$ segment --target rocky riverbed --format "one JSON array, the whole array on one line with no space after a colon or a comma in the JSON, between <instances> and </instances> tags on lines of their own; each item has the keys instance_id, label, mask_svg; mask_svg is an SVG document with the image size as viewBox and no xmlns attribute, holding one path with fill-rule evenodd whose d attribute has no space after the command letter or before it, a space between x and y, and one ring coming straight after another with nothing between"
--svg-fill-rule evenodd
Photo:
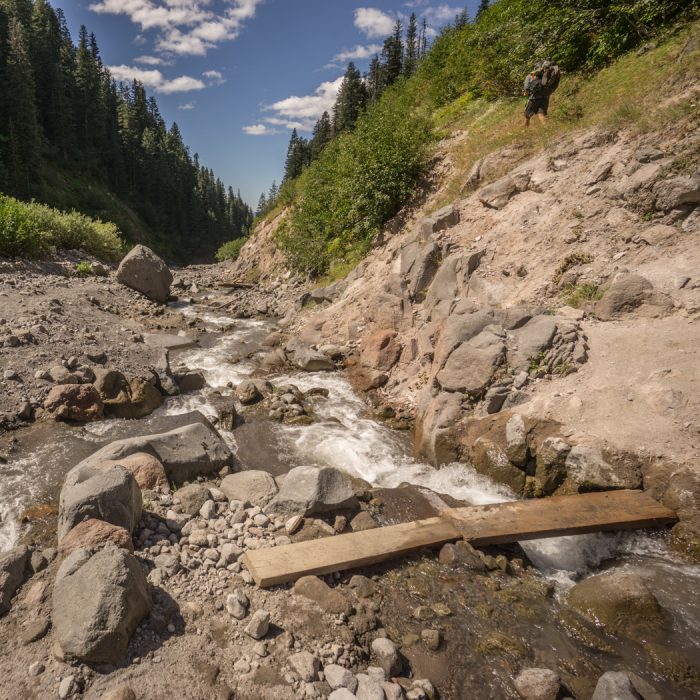
<instances>
[{"instance_id":1,"label":"rocky riverbed","mask_svg":"<svg viewBox=\"0 0 700 700\"><path fill-rule=\"evenodd\" d=\"M7 433L3 525L5 539L2 582L4 614L0 624L2 697L167 698L419 698L694 697L700 687L700 618L695 591L700 571L669 552L664 535L583 536L478 551L463 542L387 564L264 590L257 587L244 565L245 552L427 517L457 503L487 503L515 498L515 492L462 463L436 469L413 458L410 438L412 412L388 407L357 394L341 371L357 350L354 344L314 347L280 334L270 310L286 313L299 295L296 285L266 293L208 287L211 272L203 268L182 272L183 297L164 308L138 297L137 313L124 311L133 334L155 333L172 343L164 365L163 348L119 340L101 316L93 320L110 341L104 366L93 361L70 338L94 305L77 304L68 331L59 334L60 320L50 316L42 356L31 346L19 365L30 378L43 366L64 368L64 375L26 381L28 396L37 391L33 427ZM95 387L103 414L84 412L82 428L38 400L64 387ZM135 293L108 277L77 284L128 298ZM136 379L149 384L160 396L145 409L134 388ZM21 271L34 286L37 310L46 294L40 274ZM116 371L116 396L100 370ZM20 506L26 509L23 524L15 519Z\"/></svg>"}]
</instances>

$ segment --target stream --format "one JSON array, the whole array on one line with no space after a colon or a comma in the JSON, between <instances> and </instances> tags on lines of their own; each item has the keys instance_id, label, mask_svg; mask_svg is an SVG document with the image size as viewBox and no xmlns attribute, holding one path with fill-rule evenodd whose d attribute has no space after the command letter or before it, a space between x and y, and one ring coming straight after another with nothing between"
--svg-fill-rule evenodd
<instances>
[{"instance_id":1,"label":"stream","mask_svg":"<svg viewBox=\"0 0 700 700\"><path fill-rule=\"evenodd\" d=\"M465 464L452 464L437 470L412 458L408 434L391 429L367 417L367 406L339 373L304 373L270 378L275 384L293 383L303 391L318 387L328 389L328 397L313 397L314 412L318 420L307 426L291 426L264 420L242 425L233 432L221 432L245 468L263 468L277 475L299 465L330 465L381 487L396 487L406 482L425 487L471 504L484 504L514 499L505 487L495 484ZM217 414L205 395L212 388L230 394L229 383L235 385L254 372L262 341L275 327L271 321L232 319L200 305L177 304L184 315L202 320L208 331L198 347L171 353L171 362L203 371L209 387L202 391L168 399L163 406L147 418L137 421L109 420L81 427L42 422L25 432L18 451L11 453L8 463L0 464L0 552L9 549L23 533L16 519L24 507L36 502L56 501L65 473L76 463L106 443L124 437L157 432L172 427L173 416L196 410L213 417ZM543 576L554 582L557 597L563 594L574 582L603 568L621 567L640 574L672 617L677 648L700 665L700 568L681 561L667 549L662 534L636 532L565 537L522 543L522 547Z\"/></svg>"}]
</instances>

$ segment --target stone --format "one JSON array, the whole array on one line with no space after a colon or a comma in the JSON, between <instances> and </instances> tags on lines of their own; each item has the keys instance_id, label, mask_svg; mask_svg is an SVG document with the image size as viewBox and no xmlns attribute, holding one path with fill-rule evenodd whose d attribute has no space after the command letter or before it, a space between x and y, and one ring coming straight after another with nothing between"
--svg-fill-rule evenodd
<instances>
[{"instance_id":1,"label":"stone","mask_svg":"<svg viewBox=\"0 0 700 700\"><path fill-rule=\"evenodd\" d=\"M442 261L442 256L440 247L432 241L425 246L421 248L417 251L409 272L407 281L409 296L416 302L422 302L425 298L433 279L439 268Z\"/></svg>"},{"instance_id":2,"label":"stone","mask_svg":"<svg viewBox=\"0 0 700 700\"><path fill-rule=\"evenodd\" d=\"M58 525L58 538L60 542L72 528L85 519L94 518L125 529L129 533L133 532L140 519L142 510L142 500L141 491L132 474L121 466L115 465L108 469L101 469L90 465L78 466L68 472L60 495Z\"/></svg>"},{"instance_id":3,"label":"stone","mask_svg":"<svg viewBox=\"0 0 700 700\"><path fill-rule=\"evenodd\" d=\"M535 495L539 497L552 495L566 478L567 472L566 461L572 446L558 437L547 437L541 444L537 451L535 475Z\"/></svg>"},{"instance_id":4,"label":"stone","mask_svg":"<svg viewBox=\"0 0 700 700\"><path fill-rule=\"evenodd\" d=\"M345 688L353 694L357 688L358 683L356 678L350 671L339 665L335 664L326 664L323 669L325 678L333 691L339 688Z\"/></svg>"},{"instance_id":5,"label":"stone","mask_svg":"<svg viewBox=\"0 0 700 700\"><path fill-rule=\"evenodd\" d=\"M129 686L121 685L107 690L108 691L100 696L100 700L137 700L137 696Z\"/></svg>"},{"instance_id":6,"label":"stone","mask_svg":"<svg viewBox=\"0 0 700 700\"><path fill-rule=\"evenodd\" d=\"M318 680L318 676L321 666L319 659L307 651L303 651L290 655L288 662L290 666L300 677L305 682L310 683Z\"/></svg>"},{"instance_id":7,"label":"stone","mask_svg":"<svg viewBox=\"0 0 700 700\"><path fill-rule=\"evenodd\" d=\"M28 645L43 638L48 632L50 628L50 619L43 617L39 617L39 618L32 620L25 628L21 636L21 641L23 645Z\"/></svg>"},{"instance_id":8,"label":"stone","mask_svg":"<svg viewBox=\"0 0 700 700\"><path fill-rule=\"evenodd\" d=\"M527 433L525 422L522 416L518 414L515 414L507 421L505 430L506 436L506 447L505 451L506 455L510 461L518 466L522 467L526 466L528 454Z\"/></svg>"},{"instance_id":9,"label":"stone","mask_svg":"<svg viewBox=\"0 0 700 700\"><path fill-rule=\"evenodd\" d=\"M193 337L186 335L180 335L160 333L147 333L143 335L143 341L147 346L164 350L179 350L189 348L196 345L196 341Z\"/></svg>"},{"instance_id":10,"label":"stone","mask_svg":"<svg viewBox=\"0 0 700 700\"><path fill-rule=\"evenodd\" d=\"M353 532L357 532L376 528L377 524L368 511L361 511L350 520L350 528Z\"/></svg>"},{"instance_id":11,"label":"stone","mask_svg":"<svg viewBox=\"0 0 700 700\"><path fill-rule=\"evenodd\" d=\"M554 700L558 697L560 686L560 678L558 674L552 670L539 668L529 668L522 671L516 678L514 682L515 687L518 693L523 700Z\"/></svg>"},{"instance_id":12,"label":"stone","mask_svg":"<svg viewBox=\"0 0 700 700\"><path fill-rule=\"evenodd\" d=\"M356 700L357 696L349 690L345 688L339 688L332 691L328 697L328 700Z\"/></svg>"},{"instance_id":13,"label":"stone","mask_svg":"<svg viewBox=\"0 0 700 700\"><path fill-rule=\"evenodd\" d=\"M230 501L239 501L257 506L264 507L278 492L277 484L270 473L258 470L247 470L226 476L221 483L220 488Z\"/></svg>"},{"instance_id":14,"label":"stone","mask_svg":"<svg viewBox=\"0 0 700 700\"><path fill-rule=\"evenodd\" d=\"M229 614L236 619L241 620L246 617L249 604L249 599L242 590L238 589L227 596L226 603L226 609Z\"/></svg>"},{"instance_id":15,"label":"stone","mask_svg":"<svg viewBox=\"0 0 700 700\"><path fill-rule=\"evenodd\" d=\"M375 370L386 372L390 370L399 360L401 353L401 345L397 337L397 333L392 330L379 330L363 338L361 344L360 362L365 366Z\"/></svg>"},{"instance_id":16,"label":"stone","mask_svg":"<svg viewBox=\"0 0 700 700\"><path fill-rule=\"evenodd\" d=\"M511 463L501 447L487 438L481 436L474 442L471 452L471 461L476 471L487 476L495 481L506 485L518 494L522 494L525 484L526 473Z\"/></svg>"},{"instance_id":17,"label":"stone","mask_svg":"<svg viewBox=\"0 0 700 700\"><path fill-rule=\"evenodd\" d=\"M394 642L385 637L380 637L373 640L371 645L372 653L378 664L384 671L387 677L398 676L401 672L403 667L403 663Z\"/></svg>"},{"instance_id":18,"label":"stone","mask_svg":"<svg viewBox=\"0 0 700 700\"><path fill-rule=\"evenodd\" d=\"M61 539L58 551L62 556L66 556L76 550L81 549L92 551L108 545L112 545L132 553L134 549L130 533L126 529L95 518L90 518L77 524Z\"/></svg>"},{"instance_id":19,"label":"stone","mask_svg":"<svg viewBox=\"0 0 700 700\"><path fill-rule=\"evenodd\" d=\"M293 589L295 594L302 596L315 602L323 611L332 614L341 614L349 615L351 611L351 606L341 592L336 589L331 588L322 580L315 576L305 576L296 581Z\"/></svg>"},{"instance_id":20,"label":"stone","mask_svg":"<svg viewBox=\"0 0 700 700\"><path fill-rule=\"evenodd\" d=\"M658 181L653 186L652 191L656 198L656 209L663 211L668 211L682 207L685 205L695 205L700 204L700 176L697 175L692 177L686 176L677 176Z\"/></svg>"},{"instance_id":21,"label":"stone","mask_svg":"<svg viewBox=\"0 0 700 700\"><path fill-rule=\"evenodd\" d=\"M385 694L385 700L404 700L405 696L402 687L398 683L384 682L382 684L382 688Z\"/></svg>"},{"instance_id":22,"label":"stone","mask_svg":"<svg viewBox=\"0 0 700 700\"><path fill-rule=\"evenodd\" d=\"M92 384L64 384L52 387L44 403L44 409L58 420L71 422L84 423L101 420L104 415L104 406L99 394Z\"/></svg>"},{"instance_id":23,"label":"stone","mask_svg":"<svg viewBox=\"0 0 700 700\"><path fill-rule=\"evenodd\" d=\"M0 554L0 615L4 615L10 608L12 599L18 588L25 582L30 555L29 549L25 545L20 545L6 552Z\"/></svg>"},{"instance_id":24,"label":"stone","mask_svg":"<svg viewBox=\"0 0 700 700\"><path fill-rule=\"evenodd\" d=\"M150 249L142 245L137 245L122 259L117 271L117 280L122 284L141 293L145 296L157 302L164 303L168 300L173 277L165 262Z\"/></svg>"},{"instance_id":25,"label":"stone","mask_svg":"<svg viewBox=\"0 0 700 700\"><path fill-rule=\"evenodd\" d=\"M270 616L269 612L263 610L259 610L254 613L245 629L246 634L254 639L259 640L265 636L269 630Z\"/></svg>"},{"instance_id":26,"label":"stone","mask_svg":"<svg viewBox=\"0 0 700 700\"><path fill-rule=\"evenodd\" d=\"M195 370L190 370L183 372L176 372L174 378L178 388L181 393L186 393L198 391L204 388L207 384L206 379L202 371Z\"/></svg>"},{"instance_id":27,"label":"stone","mask_svg":"<svg viewBox=\"0 0 700 700\"><path fill-rule=\"evenodd\" d=\"M611 173L614 165L612 161L604 161L593 168L593 169L583 182L584 185L594 185L607 179Z\"/></svg>"},{"instance_id":28,"label":"stone","mask_svg":"<svg viewBox=\"0 0 700 700\"><path fill-rule=\"evenodd\" d=\"M665 619L662 609L657 600L644 581L639 575L632 572L618 570L589 577L578 583L569 591L567 599L568 604L595 625L604 628L612 634L619 635L639 640L645 639L650 631L656 631L664 625Z\"/></svg>"},{"instance_id":29,"label":"stone","mask_svg":"<svg viewBox=\"0 0 700 700\"><path fill-rule=\"evenodd\" d=\"M421 638L426 648L432 651L437 651L440 647L442 640L441 634L439 630L431 629L425 629L421 631Z\"/></svg>"},{"instance_id":30,"label":"stone","mask_svg":"<svg viewBox=\"0 0 700 700\"><path fill-rule=\"evenodd\" d=\"M39 675L45 671L45 666L41 661L36 661L31 663L28 669L28 673L31 677L35 677Z\"/></svg>"},{"instance_id":31,"label":"stone","mask_svg":"<svg viewBox=\"0 0 700 700\"><path fill-rule=\"evenodd\" d=\"M460 223L460 212L456 205L451 204L446 206L435 212L429 217L433 220L432 227L432 232L436 233L453 227Z\"/></svg>"},{"instance_id":32,"label":"stone","mask_svg":"<svg viewBox=\"0 0 700 700\"><path fill-rule=\"evenodd\" d=\"M75 680L75 676L70 675L61 679L58 690L58 695L61 700L65 700L71 696L77 691L78 687Z\"/></svg>"},{"instance_id":33,"label":"stone","mask_svg":"<svg viewBox=\"0 0 700 700\"><path fill-rule=\"evenodd\" d=\"M223 467L232 463L233 457L231 451L218 433L205 417L198 413L193 413L193 419L198 421L163 433L123 439L108 444L80 463L75 469L87 465L95 465L108 460L117 461L132 454L145 452L154 456L163 464L169 481L179 484L189 481L197 477L220 471Z\"/></svg>"},{"instance_id":34,"label":"stone","mask_svg":"<svg viewBox=\"0 0 700 700\"><path fill-rule=\"evenodd\" d=\"M107 405L107 410L109 414L117 418L132 420L143 418L149 415L162 405L163 399L161 394L155 386L148 382L140 379L132 379L128 385L127 399L120 402L113 402Z\"/></svg>"},{"instance_id":35,"label":"stone","mask_svg":"<svg viewBox=\"0 0 700 700\"><path fill-rule=\"evenodd\" d=\"M452 566L458 566L475 571L486 571L486 566L476 551L467 541L457 541L459 542L445 544L441 549L439 555L439 563Z\"/></svg>"},{"instance_id":36,"label":"stone","mask_svg":"<svg viewBox=\"0 0 700 700\"><path fill-rule=\"evenodd\" d=\"M45 556L43 552L36 550L31 553L30 559L29 566L30 571L34 574L38 573L43 570L48 566L49 562Z\"/></svg>"},{"instance_id":37,"label":"stone","mask_svg":"<svg viewBox=\"0 0 700 700\"><path fill-rule=\"evenodd\" d=\"M506 176L482 188L477 192L477 196L480 202L486 207L496 209L501 209L505 207L510 199L518 190L517 184L512 177Z\"/></svg>"},{"instance_id":38,"label":"stone","mask_svg":"<svg viewBox=\"0 0 700 700\"><path fill-rule=\"evenodd\" d=\"M590 700L642 700L642 696L637 692L627 673L610 671L603 674L599 679L597 683L593 694Z\"/></svg>"},{"instance_id":39,"label":"stone","mask_svg":"<svg viewBox=\"0 0 700 700\"><path fill-rule=\"evenodd\" d=\"M217 516L217 511L215 502L212 500L207 500L201 507L199 511L200 517L205 520L214 520Z\"/></svg>"},{"instance_id":40,"label":"stone","mask_svg":"<svg viewBox=\"0 0 700 700\"><path fill-rule=\"evenodd\" d=\"M436 378L443 390L451 392L460 392L477 395L484 391L489 384L497 367L503 359L505 348L504 336L494 326L494 330L486 329L471 339L460 344L449 356L443 368L437 373Z\"/></svg>"},{"instance_id":41,"label":"stone","mask_svg":"<svg viewBox=\"0 0 700 700\"><path fill-rule=\"evenodd\" d=\"M95 374L94 385L106 407L130 401L129 384L125 376L119 371L115 369L99 368L94 369Z\"/></svg>"},{"instance_id":42,"label":"stone","mask_svg":"<svg viewBox=\"0 0 700 700\"><path fill-rule=\"evenodd\" d=\"M219 560L223 566L228 566L236 562L243 553L243 550L235 544L229 542L221 546L221 555Z\"/></svg>"},{"instance_id":43,"label":"stone","mask_svg":"<svg viewBox=\"0 0 700 700\"><path fill-rule=\"evenodd\" d=\"M144 452L140 452L122 458L118 460L108 460L103 463L110 466L118 464L131 472L140 488L143 490L157 490L163 488L169 488L169 485L165 469L160 461L154 456Z\"/></svg>"},{"instance_id":44,"label":"stone","mask_svg":"<svg viewBox=\"0 0 700 700\"><path fill-rule=\"evenodd\" d=\"M175 492L175 496L180 503L180 506L183 512L189 515L193 515L198 514L207 501L210 501L211 497L210 491L208 487L198 483L191 483L179 489Z\"/></svg>"},{"instance_id":45,"label":"stone","mask_svg":"<svg viewBox=\"0 0 700 700\"><path fill-rule=\"evenodd\" d=\"M251 405L258 402L264 397L254 382L249 380L245 380L236 387L235 394L239 401L244 405Z\"/></svg>"},{"instance_id":46,"label":"stone","mask_svg":"<svg viewBox=\"0 0 700 700\"><path fill-rule=\"evenodd\" d=\"M642 474L636 465L619 464L614 466L609 463L602 453L601 449L594 445L578 445L571 448L566 458L565 465L567 476L579 491L615 489L639 489L642 485Z\"/></svg>"},{"instance_id":47,"label":"stone","mask_svg":"<svg viewBox=\"0 0 700 700\"><path fill-rule=\"evenodd\" d=\"M303 526L304 522L303 516L298 515L294 515L285 522L285 531L288 535L292 535L296 533Z\"/></svg>"},{"instance_id":48,"label":"stone","mask_svg":"<svg viewBox=\"0 0 700 700\"><path fill-rule=\"evenodd\" d=\"M556 333L557 327L555 318L547 315L540 315L533 318L523 326L509 332L507 357L509 366L513 369L519 371L528 371L533 360L537 360L540 354L550 348Z\"/></svg>"},{"instance_id":49,"label":"stone","mask_svg":"<svg viewBox=\"0 0 700 700\"><path fill-rule=\"evenodd\" d=\"M331 467L312 467L302 466L291 469L286 476L278 494L270 502L266 508L268 512L299 514L306 516L343 509L356 509L358 504L349 480L341 471Z\"/></svg>"},{"instance_id":50,"label":"stone","mask_svg":"<svg viewBox=\"0 0 700 700\"><path fill-rule=\"evenodd\" d=\"M176 382L171 369L169 353L168 349L163 349L160 353L157 361L153 369L153 371L157 379L157 387L165 396L175 396L180 394L180 389Z\"/></svg>"},{"instance_id":51,"label":"stone","mask_svg":"<svg viewBox=\"0 0 700 700\"><path fill-rule=\"evenodd\" d=\"M658 313L666 313L672 309L672 303L667 296L655 291L650 281L640 275L626 274L617 277L613 283L606 291L602 299L595 303L594 312L598 318L605 321L621 317L623 315L634 311L643 305L653 306L657 308Z\"/></svg>"},{"instance_id":52,"label":"stone","mask_svg":"<svg viewBox=\"0 0 700 700\"><path fill-rule=\"evenodd\" d=\"M357 674L358 687L355 694L356 700L385 700L384 692L382 688L382 683L370 677L368 674L362 673Z\"/></svg>"},{"instance_id":53,"label":"stone","mask_svg":"<svg viewBox=\"0 0 700 700\"><path fill-rule=\"evenodd\" d=\"M331 371L335 370L335 366L332 360L326 355L302 343L295 343L292 355L293 364L298 368L304 371L312 372L323 371Z\"/></svg>"},{"instance_id":54,"label":"stone","mask_svg":"<svg viewBox=\"0 0 700 700\"><path fill-rule=\"evenodd\" d=\"M131 635L143 618L150 614L152 603L149 589L142 566L131 554L122 549L104 547L72 571L57 579L53 591L52 620L55 640L65 659L93 663L118 664L124 660Z\"/></svg>"}]
</instances>

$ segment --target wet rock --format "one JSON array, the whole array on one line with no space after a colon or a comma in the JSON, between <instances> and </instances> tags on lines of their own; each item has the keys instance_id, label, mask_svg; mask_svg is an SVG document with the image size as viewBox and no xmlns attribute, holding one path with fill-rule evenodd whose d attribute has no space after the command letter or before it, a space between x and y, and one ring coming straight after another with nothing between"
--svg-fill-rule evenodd
<instances>
[{"instance_id":1,"label":"wet rock","mask_svg":"<svg viewBox=\"0 0 700 700\"><path fill-rule=\"evenodd\" d=\"M590 700L642 700L642 696L638 694L628 675L624 672L614 672L610 671L603 674L599 679L593 694Z\"/></svg>"},{"instance_id":2,"label":"wet rock","mask_svg":"<svg viewBox=\"0 0 700 700\"><path fill-rule=\"evenodd\" d=\"M439 560L441 564L453 566L460 566L469 570L480 571L485 571L486 567L476 550L468 543L464 541L460 541L456 543L448 543L441 548L439 555Z\"/></svg>"},{"instance_id":3,"label":"wet rock","mask_svg":"<svg viewBox=\"0 0 700 700\"><path fill-rule=\"evenodd\" d=\"M264 397L254 382L249 380L245 380L238 385L235 391L237 399L244 405L251 405L258 402Z\"/></svg>"},{"instance_id":4,"label":"wet rock","mask_svg":"<svg viewBox=\"0 0 700 700\"><path fill-rule=\"evenodd\" d=\"M130 402L129 384L125 376L119 370L111 369L97 368L95 371L94 385L106 407Z\"/></svg>"},{"instance_id":5,"label":"wet rock","mask_svg":"<svg viewBox=\"0 0 700 700\"><path fill-rule=\"evenodd\" d=\"M59 579L54 586L52 618L55 638L64 658L87 662L116 664L124 659L130 637L142 619L150 613L152 606L150 593L144 572L139 562L130 554L123 549L105 548L96 553L73 571Z\"/></svg>"},{"instance_id":6,"label":"wet rock","mask_svg":"<svg viewBox=\"0 0 700 700\"><path fill-rule=\"evenodd\" d=\"M358 504L349 480L337 469L330 467L319 468L302 466L292 469L286 476L279 492L268 505L266 510L270 512L289 513L294 513L306 516L342 509L356 509Z\"/></svg>"},{"instance_id":7,"label":"wet rock","mask_svg":"<svg viewBox=\"0 0 700 700\"><path fill-rule=\"evenodd\" d=\"M201 484L193 483L178 489L175 494L180 503L183 512L189 515L194 515L198 513L206 502L210 500L211 496L209 488Z\"/></svg>"},{"instance_id":8,"label":"wet rock","mask_svg":"<svg viewBox=\"0 0 700 700\"><path fill-rule=\"evenodd\" d=\"M624 636L634 639L641 639L651 631L657 631L664 625L664 614L658 602L641 577L635 573L623 571L614 571L590 577L577 584L570 590L567 600L568 604L595 625L602 626L611 634Z\"/></svg>"},{"instance_id":9,"label":"wet rock","mask_svg":"<svg viewBox=\"0 0 700 700\"><path fill-rule=\"evenodd\" d=\"M198 391L202 389L206 386L206 380L204 375L201 371L193 370L188 370L183 372L176 372L174 376L177 385L181 393L186 393Z\"/></svg>"},{"instance_id":10,"label":"wet rock","mask_svg":"<svg viewBox=\"0 0 700 700\"><path fill-rule=\"evenodd\" d=\"M527 461L528 452L527 437L527 432L524 419L520 414L515 414L507 421L505 430L506 436L506 447L505 451L506 455L510 461L520 467L524 467Z\"/></svg>"},{"instance_id":11,"label":"wet rock","mask_svg":"<svg viewBox=\"0 0 700 700\"><path fill-rule=\"evenodd\" d=\"M487 476L500 483L507 485L516 493L522 493L525 485L526 473L511 463L501 447L487 438L479 437L474 444L471 455L471 461L476 471Z\"/></svg>"},{"instance_id":12,"label":"wet rock","mask_svg":"<svg viewBox=\"0 0 700 700\"><path fill-rule=\"evenodd\" d=\"M44 403L44 409L58 420L73 422L84 423L101 420L104 413L104 406L99 394L93 385L64 384L52 388Z\"/></svg>"},{"instance_id":13,"label":"wet rock","mask_svg":"<svg viewBox=\"0 0 700 700\"><path fill-rule=\"evenodd\" d=\"M354 693L357 688L358 683L356 678L350 671L339 665L335 664L325 664L324 671L325 679L333 690L341 688L347 689L350 693Z\"/></svg>"},{"instance_id":14,"label":"wet rock","mask_svg":"<svg viewBox=\"0 0 700 700\"><path fill-rule=\"evenodd\" d=\"M160 392L151 383L138 379L132 379L129 383L127 396L126 400L119 402L111 402L108 406L108 412L112 415L118 418L131 420L146 417L162 405L163 398Z\"/></svg>"},{"instance_id":15,"label":"wet rock","mask_svg":"<svg viewBox=\"0 0 700 700\"><path fill-rule=\"evenodd\" d=\"M87 465L78 465L69 472L64 483L60 496L58 527L58 538L60 542L74 526L85 519L94 518L125 529L132 533L141 516L142 506L141 492L132 474L121 466L116 465L107 470Z\"/></svg>"},{"instance_id":16,"label":"wet rock","mask_svg":"<svg viewBox=\"0 0 700 700\"><path fill-rule=\"evenodd\" d=\"M504 208L510 199L518 190L515 180L511 176L507 176L495 182L480 189L477 194L479 201L485 206L489 208L498 209Z\"/></svg>"},{"instance_id":17,"label":"wet rock","mask_svg":"<svg viewBox=\"0 0 700 700\"><path fill-rule=\"evenodd\" d=\"M299 579L294 586L294 593L313 601L323 610L331 614L341 614L349 615L351 611L350 604L339 590L331 588L323 581L319 578L315 576L306 576Z\"/></svg>"},{"instance_id":18,"label":"wet rock","mask_svg":"<svg viewBox=\"0 0 700 700\"><path fill-rule=\"evenodd\" d=\"M378 664L384 671L387 677L398 676L401 672L403 667L403 663L395 644L390 639L383 637L374 639L371 645L372 653L376 659Z\"/></svg>"},{"instance_id":19,"label":"wet rock","mask_svg":"<svg viewBox=\"0 0 700 700\"><path fill-rule=\"evenodd\" d=\"M254 613L245 629L246 634L256 640L262 639L267 633L269 628L270 616L269 612L263 610L259 610Z\"/></svg>"},{"instance_id":20,"label":"wet rock","mask_svg":"<svg viewBox=\"0 0 700 700\"><path fill-rule=\"evenodd\" d=\"M579 491L615 489L636 489L642 486L642 476L637 466L628 464L621 464L611 465L603 455L601 449L596 446L579 445L572 447L565 461L565 465L568 478L576 485Z\"/></svg>"},{"instance_id":21,"label":"wet rock","mask_svg":"<svg viewBox=\"0 0 700 700\"><path fill-rule=\"evenodd\" d=\"M363 365L372 369L385 372L390 370L399 360L401 353L401 345L397 337L397 333L392 330L379 330L363 338L361 346L360 360Z\"/></svg>"},{"instance_id":22,"label":"wet rock","mask_svg":"<svg viewBox=\"0 0 700 700\"><path fill-rule=\"evenodd\" d=\"M350 527L353 532L363 531L376 528L377 524L372 517L367 511L362 511L352 518L350 522Z\"/></svg>"},{"instance_id":23,"label":"wet rock","mask_svg":"<svg viewBox=\"0 0 700 700\"><path fill-rule=\"evenodd\" d=\"M266 505L278 492L278 487L273 477L267 472L255 470L249 470L236 473L225 477L222 481L220 487L223 492L230 501L239 501L262 507Z\"/></svg>"},{"instance_id":24,"label":"wet rock","mask_svg":"<svg viewBox=\"0 0 700 700\"><path fill-rule=\"evenodd\" d=\"M179 394L180 390L173 375L170 365L169 353L167 349L161 352L153 371L157 379L157 387L165 396L175 396Z\"/></svg>"},{"instance_id":25,"label":"wet rock","mask_svg":"<svg viewBox=\"0 0 700 700\"><path fill-rule=\"evenodd\" d=\"M142 245L136 245L122 260L117 271L117 280L122 284L143 294L154 301L165 303L169 297L172 280L172 274L163 260L147 247Z\"/></svg>"},{"instance_id":26,"label":"wet rock","mask_svg":"<svg viewBox=\"0 0 700 700\"><path fill-rule=\"evenodd\" d=\"M319 659L307 651L302 651L292 655L287 659L290 666L300 677L305 682L310 683L318 680L318 676L321 666Z\"/></svg>"},{"instance_id":27,"label":"wet rock","mask_svg":"<svg viewBox=\"0 0 700 700\"><path fill-rule=\"evenodd\" d=\"M124 528L93 518L77 523L61 540L58 551L63 557L78 549L92 551L108 545L113 545L133 553L134 549L130 533Z\"/></svg>"},{"instance_id":28,"label":"wet rock","mask_svg":"<svg viewBox=\"0 0 700 700\"><path fill-rule=\"evenodd\" d=\"M30 556L30 551L26 546L22 545L12 549L7 552L0 554L0 615L4 615L10 608L12 598L17 590L25 580Z\"/></svg>"},{"instance_id":29,"label":"wet rock","mask_svg":"<svg viewBox=\"0 0 700 700\"><path fill-rule=\"evenodd\" d=\"M157 457L164 467L169 480L179 484L219 470L233 461L233 455L221 437L205 417L195 412L199 421L170 431L165 433L129 438L113 442L99 450L78 465L91 465L110 460L117 461L138 452L146 452Z\"/></svg>"},{"instance_id":30,"label":"wet rock","mask_svg":"<svg viewBox=\"0 0 700 700\"><path fill-rule=\"evenodd\" d=\"M559 438L549 437L544 440L537 451L535 477L535 496L549 496L564 482L567 473L566 460L571 450L571 445Z\"/></svg>"},{"instance_id":31,"label":"wet rock","mask_svg":"<svg viewBox=\"0 0 700 700\"><path fill-rule=\"evenodd\" d=\"M558 697L560 686L560 678L558 674L552 670L539 668L529 668L522 671L515 680L514 684L518 693L523 700L554 700Z\"/></svg>"}]
</instances>

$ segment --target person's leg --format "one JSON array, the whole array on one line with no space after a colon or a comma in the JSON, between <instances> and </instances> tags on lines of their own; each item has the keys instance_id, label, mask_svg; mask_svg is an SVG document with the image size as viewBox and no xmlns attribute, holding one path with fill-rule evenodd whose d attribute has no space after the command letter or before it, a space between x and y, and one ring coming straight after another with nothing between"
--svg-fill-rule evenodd
<instances>
[{"instance_id":1,"label":"person's leg","mask_svg":"<svg viewBox=\"0 0 700 700\"><path fill-rule=\"evenodd\" d=\"M540 111L537 116L538 116L538 118L541 123L545 123L546 121L546 115L544 112Z\"/></svg>"}]
</instances>

